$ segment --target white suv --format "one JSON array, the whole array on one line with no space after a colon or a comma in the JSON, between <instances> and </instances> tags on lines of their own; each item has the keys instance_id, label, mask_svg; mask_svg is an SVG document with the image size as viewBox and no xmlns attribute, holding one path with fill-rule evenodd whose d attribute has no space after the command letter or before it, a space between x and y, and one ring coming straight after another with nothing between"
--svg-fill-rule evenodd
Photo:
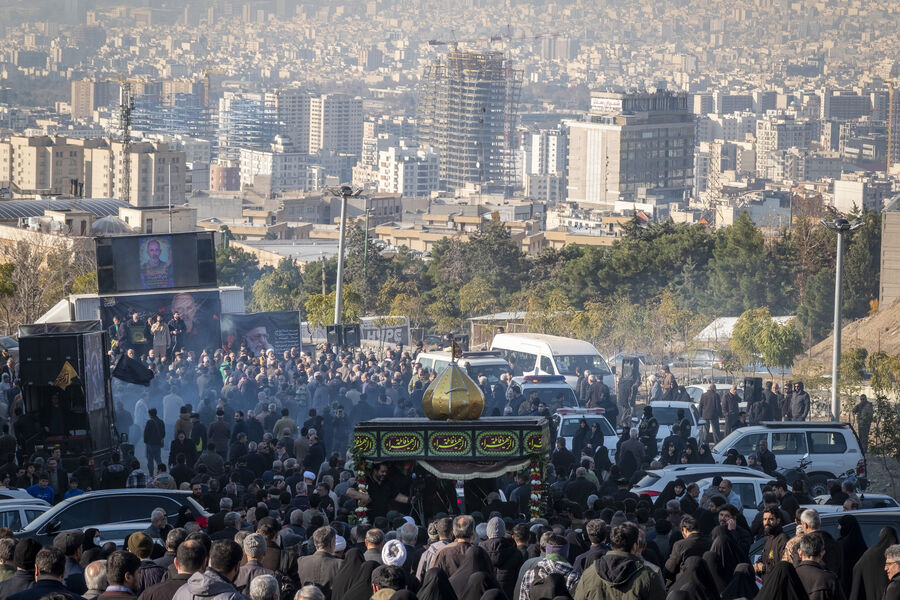
<instances>
[{"instance_id":1,"label":"white suv","mask_svg":"<svg viewBox=\"0 0 900 600\"><path fill-rule=\"evenodd\" d=\"M729 450L733 449L745 456L756 453L760 441L766 441L771 452L775 455L778 467L786 469L797 468L802 458L812 463L805 469L810 485L810 493L813 497L828 493L827 480L846 476L852 472L859 478L866 477L866 461L855 433L847 423L833 422L765 422L759 425L740 428L727 436L711 450L716 462L723 462Z\"/></svg>"},{"instance_id":2,"label":"white suv","mask_svg":"<svg viewBox=\"0 0 900 600\"><path fill-rule=\"evenodd\" d=\"M460 366L464 368L469 376L477 382L480 375L484 375L492 389L495 384L499 382L501 375L509 372L509 365L499 352L487 351L474 351L472 352L464 352L457 362ZM423 366L436 373L440 373L448 366L452 359L450 352L438 351L420 353L415 360Z\"/></svg>"}]
</instances>

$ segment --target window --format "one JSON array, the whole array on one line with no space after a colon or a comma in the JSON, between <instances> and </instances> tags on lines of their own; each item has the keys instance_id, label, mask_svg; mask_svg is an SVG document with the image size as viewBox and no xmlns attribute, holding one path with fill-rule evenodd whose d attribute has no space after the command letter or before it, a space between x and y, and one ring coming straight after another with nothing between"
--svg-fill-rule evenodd
<instances>
[{"instance_id":1,"label":"window","mask_svg":"<svg viewBox=\"0 0 900 600\"><path fill-rule=\"evenodd\" d=\"M526 371L530 371L534 370L537 359L537 355L526 352L509 350L505 352L507 359L514 359L515 363L514 375L521 375Z\"/></svg>"},{"instance_id":2,"label":"window","mask_svg":"<svg viewBox=\"0 0 900 600\"><path fill-rule=\"evenodd\" d=\"M817 454L841 454L845 452L847 448L845 437L838 432L816 431L807 433L809 452Z\"/></svg>"},{"instance_id":3,"label":"window","mask_svg":"<svg viewBox=\"0 0 900 600\"><path fill-rule=\"evenodd\" d=\"M779 455L806 454L807 450L806 439L803 432L779 432L772 434L772 445L771 449L774 454Z\"/></svg>"},{"instance_id":4,"label":"window","mask_svg":"<svg viewBox=\"0 0 900 600\"><path fill-rule=\"evenodd\" d=\"M544 372L549 374L553 374L554 372L553 364L549 358L543 355L540 360L540 369Z\"/></svg>"},{"instance_id":5,"label":"window","mask_svg":"<svg viewBox=\"0 0 900 600\"><path fill-rule=\"evenodd\" d=\"M170 518L174 518L177 514L180 505L169 498L159 496L129 495L112 497L105 499L109 504L109 515L108 522L139 521L149 521L151 513L155 508L160 507L165 509Z\"/></svg>"},{"instance_id":6,"label":"window","mask_svg":"<svg viewBox=\"0 0 900 600\"><path fill-rule=\"evenodd\" d=\"M108 507L105 499L95 499L92 501L82 501L74 504L67 508L58 515L56 519L51 519L51 522L58 521L60 525L57 531L61 531L73 529L81 529L88 525L103 523L109 521L108 517Z\"/></svg>"},{"instance_id":7,"label":"window","mask_svg":"<svg viewBox=\"0 0 900 600\"><path fill-rule=\"evenodd\" d=\"M25 513L27 522L29 523L37 518L42 514L43 514L44 510L25 509Z\"/></svg>"},{"instance_id":8,"label":"window","mask_svg":"<svg viewBox=\"0 0 900 600\"><path fill-rule=\"evenodd\" d=\"M736 450L741 454L745 456L748 454L753 454L757 451L759 442L761 441L765 441L767 437L767 433L758 433L756 434L748 434L741 438L733 447ZM654 408L654 415L656 411Z\"/></svg>"},{"instance_id":9,"label":"window","mask_svg":"<svg viewBox=\"0 0 900 600\"><path fill-rule=\"evenodd\" d=\"M745 483L733 483L733 490L740 496L743 508L757 508L755 485L746 481Z\"/></svg>"},{"instance_id":10,"label":"window","mask_svg":"<svg viewBox=\"0 0 900 600\"><path fill-rule=\"evenodd\" d=\"M13 510L0 512L0 527L10 528L12 531L16 531L22 528L21 518L18 508Z\"/></svg>"}]
</instances>

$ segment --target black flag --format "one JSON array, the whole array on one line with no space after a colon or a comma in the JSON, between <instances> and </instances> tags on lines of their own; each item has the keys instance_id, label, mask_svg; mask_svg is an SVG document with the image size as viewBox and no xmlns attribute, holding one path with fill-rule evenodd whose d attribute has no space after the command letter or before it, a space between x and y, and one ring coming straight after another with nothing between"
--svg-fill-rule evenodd
<instances>
[{"instance_id":1,"label":"black flag","mask_svg":"<svg viewBox=\"0 0 900 600\"><path fill-rule=\"evenodd\" d=\"M144 366L141 362L124 354L119 360L113 371L112 376L117 378L123 381L149 387L151 381L154 377L154 372L150 369Z\"/></svg>"}]
</instances>

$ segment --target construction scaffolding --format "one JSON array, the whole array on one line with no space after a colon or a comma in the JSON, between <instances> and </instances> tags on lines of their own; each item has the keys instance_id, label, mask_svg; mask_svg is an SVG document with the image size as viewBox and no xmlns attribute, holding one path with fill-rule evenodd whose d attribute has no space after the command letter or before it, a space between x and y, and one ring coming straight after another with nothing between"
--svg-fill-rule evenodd
<instances>
[{"instance_id":1,"label":"construction scaffolding","mask_svg":"<svg viewBox=\"0 0 900 600\"><path fill-rule=\"evenodd\" d=\"M461 51L454 46L444 60L440 58L426 69L418 104L419 142L437 151L440 157L440 178L444 189L454 190L473 186L484 192L503 192L509 195L519 185L515 163L517 112L524 72L513 67L510 59L500 51L482 52Z\"/></svg>"}]
</instances>

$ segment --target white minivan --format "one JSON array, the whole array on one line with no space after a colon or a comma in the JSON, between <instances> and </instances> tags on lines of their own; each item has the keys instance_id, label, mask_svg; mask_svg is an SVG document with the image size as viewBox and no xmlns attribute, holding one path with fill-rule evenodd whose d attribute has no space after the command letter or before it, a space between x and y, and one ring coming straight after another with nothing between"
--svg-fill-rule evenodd
<instances>
[{"instance_id":1,"label":"white minivan","mask_svg":"<svg viewBox=\"0 0 900 600\"><path fill-rule=\"evenodd\" d=\"M574 387L577 381L576 368L587 369L592 374L602 376L612 395L616 393L615 378L607 363L593 345L585 341L551 335L531 333L502 333L494 336L491 345L491 350L500 351L507 361L514 360L514 375L561 375L565 377L568 384Z\"/></svg>"}]
</instances>

